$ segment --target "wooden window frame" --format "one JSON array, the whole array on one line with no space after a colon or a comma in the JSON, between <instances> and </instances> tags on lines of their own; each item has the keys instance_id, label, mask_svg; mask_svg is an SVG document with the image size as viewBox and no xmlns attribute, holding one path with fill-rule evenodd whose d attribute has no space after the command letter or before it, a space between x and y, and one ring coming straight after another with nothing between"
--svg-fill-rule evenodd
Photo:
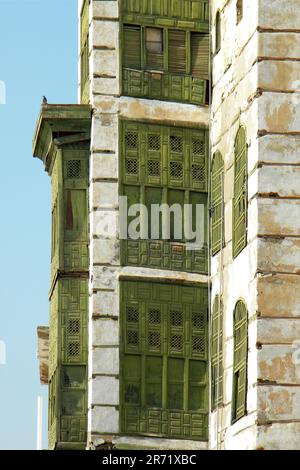
<instances>
[{"instance_id":1,"label":"wooden window frame","mask_svg":"<svg viewBox=\"0 0 300 470\"><path fill-rule=\"evenodd\" d=\"M220 296L216 295L213 303L211 319L211 410L213 411L223 405L223 304ZM217 386L219 389L217 393L216 392Z\"/></svg>"},{"instance_id":2,"label":"wooden window frame","mask_svg":"<svg viewBox=\"0 0 300 470\"><path fill-rule=\"evenodd\" d=\"M128 434L128 416L130 416L130 431L134 434L146 435L153 434L167 437L206 440L208 431L207 420L209 408L208 403L208 340L207 291L205 287L200 288L190 285L179 285L123 279L120 285L120 299L121 339L120 346L121 376L120 389L121 433ZM157 361L157 375L147 375L147 361ZM201 416L201 428L192 432L193 420L198 420ZM176 413L180 420L176 425L171 418ZM151 394L151 387L157 389L149 401L149 388ZM154 309L154 318L150 320L150 311ZM194 340L201 337L201 346ZM129 316L128 312L132 309L136 312ZM183 422L183 416L191 418L187 421ZM186 434L187 426L190 430L190 435ZM185 302L181 297L181 293L185 295ZM132 412L135 416L133 425L132 421ZM195 368L199 371L195 377ZM167 292L173 294L166 297ZM151 341L157 337L159 341Z\"/></svg>"},{"instance_id":3,"label":"wooden window frame","mask_svg":"<svg viewBox=\"0 0 300 470\"><path fill-rule=\"evenodd\" d=\"M234 349L233 370L232 393L232 424L239 420L247 414L247 388L248 382L247 378L248 368L248 313L246 305L244 301L241 299L236 303L233 315L233 329ZM241 389L243 393L241 403L238 402L238 394L241 394ZM240 330L238 337L239 337L239 341L237 343L237 331ZM241 330L244 336L242 337ZM239 318L237 318L239 314Z\"/></svg>"},{"instance_id":4,"label":"wooden window frame","mask_svg":"<svg viewBox=\"0 0 300 470\"><path fill-rule=\"evenodd\" d=\"M247 134L244 126L241 125L236 135L234 147L234 185L233 208L233 215L232 219L233 227L233 258L236 258L243 250L247 245L247 235L248 213L248 157Z\"/></svg>"},{"instance_id":5,"label":"wooden window frame","mask_svg":"<svg viewBox=\"0 0 300 470\"><path fill-rule=\"evenodd\" d=\"M203 32L196 32L187 30L154 26L148 26L137 24L123 24L123 68L131 68L125 65L126 61L126 40L124 32L126 28L140 28L141 59L141 66L136 68L135 70L159 72L164 73L169 73L173 75L178 75L182 76L186 75L205 80L209 80L209 63L205 73L201 74L192 74L192 56L193 52L192 47L192 41L193 35L202 35L204 40L208 37L208 34ZM170 71L170 64L169 59L170 51L169 47L170 45L170 33L175 32L176 31L184 31L186 36L185 43L186 52L185 57L185 72L177 73ZM147 39L147 29L157 29L162 31L162 60L161 65L155 68L147 63ZM209 56L207 60L209 61Z\"/></svg>"},{"instance_id":6,"label":"wooden window frame","mask_svg":"<svg viewBox=\"0 0 300 470\"><path fill-rule=\"evenodd\" d=\"M211 231L211 247L212 255L214 256L225 246L225 234L224 199L224 163L222 155L219 151L216 151L213 156L211 175L211 194L210 209ZM220 181L218 184L218 177L220 177Z\"/></svg>"}]
</instances>

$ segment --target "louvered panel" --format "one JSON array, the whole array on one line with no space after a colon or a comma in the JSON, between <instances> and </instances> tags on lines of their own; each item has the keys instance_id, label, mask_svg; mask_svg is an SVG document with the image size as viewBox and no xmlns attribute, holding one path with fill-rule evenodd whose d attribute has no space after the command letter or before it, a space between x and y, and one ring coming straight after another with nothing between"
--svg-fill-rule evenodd
<instances>
[{"instance_id":1,"label":"louvered panel","mask_svg":"<svg viewBox=\"0 0 300 470\"><path fill-rule=\"evenodd\" d=\"M159 19L165 21L169 21L171 17L176 21L183 21L181 20L189 21L193 24L195 22L200 23L204 28L204 24L208 22L209 18L209 0L123 0L121 4L122 12L125 17L138 16L142 18L151 16L155 20Z\"/></svg>"},{"instance_id":2,"label":"louvered panel","mask_svg":"<svg viewBox=\"0 0 300 470\"><path fill-rule=\"evenodd\" d=\"M122 265L139 266L145 266L191 272L207 273L207 227L205 223L204 245L196 250L188 250L187 243L193 235L185 234L183 229L181 236L174 229L173 212L170 218L170 236L162 236L162 221L160 217L157 235L151 235L150 229L157 226L151 216L151 204L179 204L179 210L183 208L185 204L191 204L193 208L192 221L192 230L195 231L197 224L195 208L197 204L204 205L204 210L207 214L207 176L208 147L206 131L177 128L159 125L147 125L135 122L123 121L121 135L121 177L122 185L120 194L128 197L128 206L134 203L144 203L148 209L149 218L141 220L142 239L135 240L131 239L122 242L121 249ZM128 217L128 225L133 221L133 217Z\"/></svg>"},{"instance_id":3,"label":"louvered panel","mask_svg":"<svg viewBox=\"0 0 300 470\"><path fill-rule=\"evenodd\" d=\"M166 436L203 440L207 439L208 396L207 365L208 330L207 325L207 286L198 287L131 281L122 281L121 286L121 313L122 330L121 353L121 431L127 433Z\"/></svg>"},{"instance_id":4,"label":"louvered panel","mask_svg":"<svg viewBox=\"0 0 300 470\"><path fill-rule=\"evenodd\" d=\"M224 187L223 189L224 181L224 165L222 155L217 151L214 156L212 165L211 186L211 225L212 247L212 254L214 255L220 251L223 246L224 238L224 210L223 195Z\"/></svg>"},{"instance_id":5,"label":"louvered panel","mask_svg":"<svg viewBox=\"0 0 300 470\"><path fill-rule=\"evenodd\" d=\"M240 127L235 140L235 155L234 178L234 187L233 210L233 256L236 257L243 249L247 243L247 184L248 186L247 177L247 148L246 133L244 128Z\"/></svg>"},{"instance_id":6,"label":"louvered panel","mask_svg":"<svg viewBox=\"0 0 300 470\"><path fill-rule=\"evenodd\" d=\"M211 378L212 382L211 387L211 399L212 409L214 409L218 406L222 405L223 397L223 312L222 303L219 296L217 295L214 301L212 311L211 341L212 371Z\"/></svg>"},{"instance_id":7,"label":"louvered panel","mask_svg":"<svg viewBox=\"0 0 300 470\"><path fill-rule=\"evenodd\" d=\"M186 32L179 30L169 30L168 37L168 48L169 66L168 68L169 72L177 74L186 74L186 55L187 51L186 42Z\"/></svg>"},{"instance_id":8,"label":"louvered panel","mask_svg":"<svg viewBox=\"0 0 300 470\"><path fill-rule=\"evenodd\" d=\"M141 29L139 26L135 26L125 25L123 30L124 36L123 58L123 62L124 66L130 68L139 70L141 67Z\"/></svg>"},{"instance_id":9,"label":"louvered panel","mask_svg":"<svg viewBox=\"0 0 300 470\"><path fill-rule=\"evenodd\" d=\"M233 380L233 393L232 400L233 404L232 415L232 420L235 421L245 415L246 411L247 381L247 364L248 342L248 315L246 306L243 301L238 301L235 307L234 314L234 349Z\"/></svg>"},{"instance_id":10,"label":"louvered panel","mask_svg":"<svg viewBox=\"0 0 300 470\"><path fill-rule=\"evenodd\" d=\"M209 35L207 34L195 33L191 33L191 71L193 76L196 77L208 80L209 76Z\"/></svg>"},{"instance_id":11,"label":"louvered panel","mask_svg":"<svg viewBox=\"0 0 300 470\"><path fill-rule=\"evenodd\" d=\"M154 98L178 102L185 101L200 105L204 105L205 101L207 81L187 75L176 75L169 73L164 73L134 70L127 68L123 68L123 93L127 96Z\"/></svg>"},{"instance_id":12,"label":"louvered panel","mask_svg":"<svg viewBox=\"0 0 300 470\"><path fill-rule=\"evenodd\" d=\"M163 69L164 55L163 53L147 51L146 54L146 65L148 70L153 70L162 71Z\"/></svg>"},{"instance_id":13,"label":"louvered panel","mask_svg":"<svg viewBox=\"0 0 300 470\"><path fill-rule=\"evenodd\" d=\"M50 326L50 352L49 377L51 381L49 392L49 448L84 447L86 442L87 424L86 414L87 406L87 379L86 374L87 348L88 270L88 241L89 237L87 216L88 212L88 203L87 192L89 171L88 162L88 143L76 144L63 144L52 184L54 209L53 218L53 236L54 252L61 253L59 265L56 261L56 256L52 257L53 275L56 275L55 287L51 295Z\"/></svg>"}]
</instances>

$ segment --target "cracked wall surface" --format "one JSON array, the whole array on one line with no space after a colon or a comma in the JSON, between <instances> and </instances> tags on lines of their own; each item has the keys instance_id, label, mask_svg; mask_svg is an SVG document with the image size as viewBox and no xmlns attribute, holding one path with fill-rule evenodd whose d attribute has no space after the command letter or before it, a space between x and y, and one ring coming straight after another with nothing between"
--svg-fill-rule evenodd
<instances>
[{"instance_id":1,"label":"cracked wall surface","mask_svg":"<svg viewBox=\"0 0 300 470\"><path fill-rule=\"evenodd\" d=\"M225 249L212 260L212 293L222 293L225 310L225 351L230 349L229 355L225 355L225 399L224 407L212 415L211 447L232 448L299 449L299 365L295 364L294 346L299 337L299 262L300 216L299 179L300 159L299 155L300 133L299 31L300 17L298 0L277 0L271 4L268 0L244 0L244 14L241 22L236 24L236 2L232 0L215 0L212 6L212 19L220 9L222 21L222 48L213 59L213 88L211 140L213 152L218 149L223 155L225 167ZM234 304L240 296L246 301L249 315L247 415L230 427L230 410L232 370L232 319ZM248 158L248 245L236 259L232 260L231 235L234 140L239 124L247 128ZM219 438L214 424L219 421Z\"/></svg>"}]
</instances>

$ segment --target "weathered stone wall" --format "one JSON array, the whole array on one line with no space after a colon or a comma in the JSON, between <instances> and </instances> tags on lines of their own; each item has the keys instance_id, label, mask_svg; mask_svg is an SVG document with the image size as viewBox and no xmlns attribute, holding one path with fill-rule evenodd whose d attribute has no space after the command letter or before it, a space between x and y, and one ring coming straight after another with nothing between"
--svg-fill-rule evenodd
<instances>
[{"instance_id":1,"label":"weathered stone wall","mask_svg":"<svg viewBox=\"0 0 300 470\"><path fill-rule=\"evenodd\" d=\"M213 0L212 5L212 43L213 65L213 93L211 111L211 155L218 149L224 158L224 180L225 244L223 250L213 257L211 270L212 284L211 305L216 295L221 295L223 300L224 320L223 332L224 344L223 348L224 386L223 397L224 405L210 415L210 449L253 449L256 445L257 393L257 304L256 299L257 279L256 275L258 246L257 239L257 197L258 173L257 168L258 144L257 140L258 122L258 109L256 97L258 69L257 60L258 38L257 26L258 6L256 0L244 0L244 9L242 21L236 25L236 0ZM232 210L234 179L234 143L237 132L241 124L246 128L248 149L248 245L234 260L232 254ZM233 366L233 314L236 302L242 298L247 305L249 322L248 331L247 415L233 424L231 423ZM215 54L215 20L218 9L221 14L221 50Z\"/></svg>"},{"instance_id":2,"label":"weathered stone wall","mask_svg":"<svg viewBox=\"0 0 300 470\"><path fill-rule=\"evenodd\" d=\"M300 398L299 393L300 380L298 347L300 323L299 279L300 269L300 207L299 178L300 110L299 48L300 0L244 0L244 13L242 21L236 26L236 0L214 0L212 14L213 22L217 9L221 10L222 26L222 48L213 60L213 92L211 141L213 153L217 148L222 152L225 164L225 249L212 260L212 302L215 293L222 293L225 309L225 407L211 416L211 447L238 448L299 449ZM232 382L232 320L234 304L240 296L246 301L249 315L249 333L247 415L230 427L230 406ZM234 138L240 123L246 126L248 139L248 246L236 259L232 260L231 240ZM217 444L216 422L218 413L220 436Z\"/></svg>"},{"instance_id":3,"label":"weathered stone wall","mask_svg":"<svg viewBox=\"0 0 300 470\"><path fill-rule=\"evenodd\" d=\"M206 443L188 441L131 437L118 437L119 430L119 277L148 280L155 278L182 280L207 284L207 276L177 272L120 266L119 244L116 233L110 240L104 239L105 231L104 217L111 227L118 227L119 118L125 118L183 126L187 125L209 127L209 109L192 105L133 98L121 97L120 80L119 15L119 2L114 0L109 1L90 1L90 101L93 107L90 171L90 267L89 338L89 382L88 411L88 440L93 448L110 441L120 447L133 446L151 448L206 448Z\"/></svg>"},{"instance_id":4,"label":"weathered stone wall","mask_svg":"<svg viewBox=\"0 0 300 470\"><path fill-rule=\"evenodd\" d=\"M257 340L259 344L258 357L258 425L257 446L266 449L300 449L300 367L298 350L300 335L300 297L298 293L300 286L300 190L299 182L300 168L300 76L299 72L300 56L300 0L274 0L271 7L269 0L259 0L258 83L259 92L258 107L259 138L258 143L258 281L257 299L258 303L258 319Z\"/></svg>"}]
</instances>

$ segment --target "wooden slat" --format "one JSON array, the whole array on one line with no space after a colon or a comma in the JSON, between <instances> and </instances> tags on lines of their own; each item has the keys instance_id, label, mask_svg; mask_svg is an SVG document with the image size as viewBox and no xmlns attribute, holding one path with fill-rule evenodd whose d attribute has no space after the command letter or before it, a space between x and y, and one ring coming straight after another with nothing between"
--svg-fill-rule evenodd
<instances>
[{"instance_id":1,"label":"wooden slat","mask_svg":"<svg viewBox=\"0 0 300 470\"><path fill-rule=\"evenodd\" d=\"M204 79L209 79L209 35L200 33L191 33L191 71L193 76Z\"/></svg>"},{"instance_id":2,"label":"wooden slat","mask_svg":"<svg viewBox=\"0 0 300 470\"><path fill-rule=\"evenodd\" d=\"M125 25L124 28L123 56L124 66L128 68L137 69L141 69L141 28L138 26L133 26Z\"/></svg>"},{"instance_id":3,"label":"wooden slat","mask_svg":"<svg viewBox=\"0 0 300 470\"><path fill-rule=\"evenodd\" d=\"M169 72L179 74L186 74L186 50L187 52L186 43L186 32L179 30L169 30L169 42L168 47L169 51Z\"/></svg>"}]
</instances>

